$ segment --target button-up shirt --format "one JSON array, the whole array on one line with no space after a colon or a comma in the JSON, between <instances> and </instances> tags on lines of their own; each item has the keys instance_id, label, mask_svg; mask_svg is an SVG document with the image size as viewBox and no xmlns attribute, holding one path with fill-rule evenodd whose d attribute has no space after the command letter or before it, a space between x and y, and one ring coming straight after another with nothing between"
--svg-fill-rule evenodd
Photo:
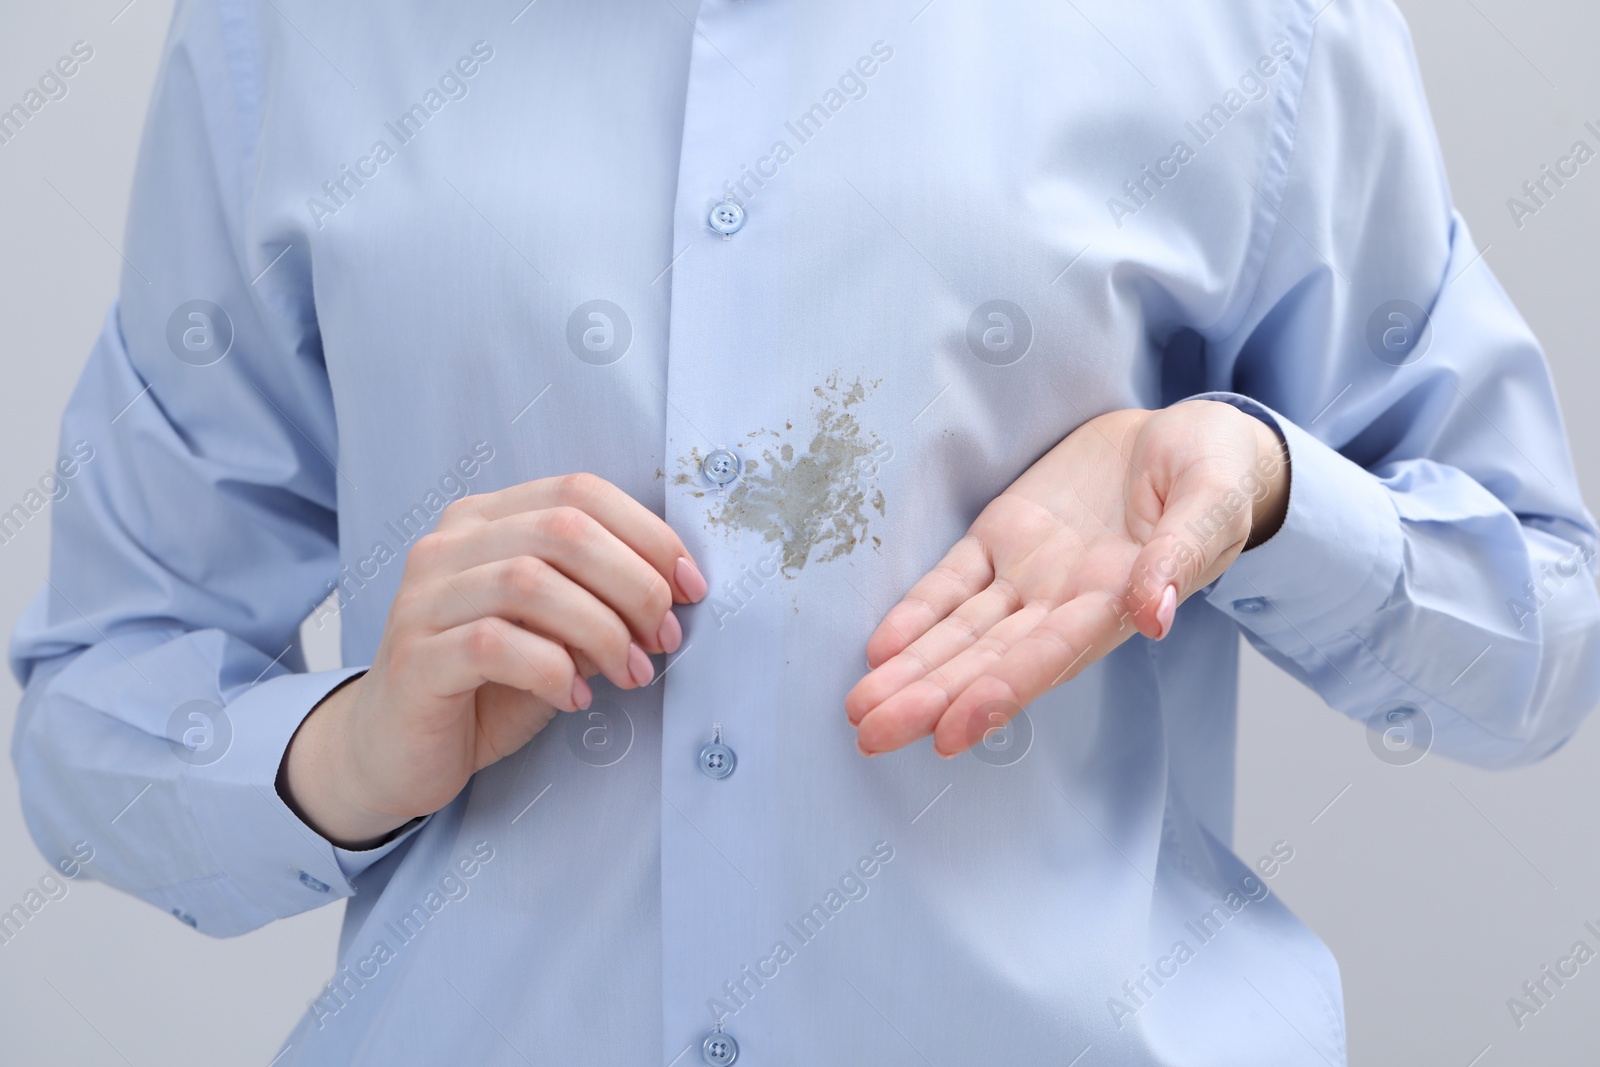
<instances>
[{"instance_id":1,"label":"button-up shirt","mask_svg":"<svg viewBox=\"0 0 1600 1067\"><path fill-rule=\"evenodd\" d=\"M1562 744L1600 691L1593 520L1580 501L1545 361L1452 207L1405 28L1382 0L874 5L813 0L599 0L562 4L197 0L179 5L142 143L120 294L65 414L50 579L17 628L12 664L27 686L14 744L29 827L48 857L93 854L85 870L219 936L348 897L337 969L288 1039L281 1063L801 1064L1341 1064L1343 1005L1335 960L1271 891L1296 842L1240 858L1230 849L1239 635L1341 712L1372 723L1380 754L1422 747L1489 767L1532 761ZM651 685L624 693L597 680L595 701L480 773L453 802L378 849L345 852L299 821L273 788L286 744L312 706L371 660L410 545L460 496L572 471L594 471L664 516L691 549L712 587ZM1278 430L1292 459L1292 490L1283 527L1182 607L1165 641L1134 638L947 762L925 742L865 761L842 707L878 620L1009 482L1094 415L1197 396L1229 400ZM338 614L344 669L306 672L296 633Z\"/></svg>"}]
</instances>

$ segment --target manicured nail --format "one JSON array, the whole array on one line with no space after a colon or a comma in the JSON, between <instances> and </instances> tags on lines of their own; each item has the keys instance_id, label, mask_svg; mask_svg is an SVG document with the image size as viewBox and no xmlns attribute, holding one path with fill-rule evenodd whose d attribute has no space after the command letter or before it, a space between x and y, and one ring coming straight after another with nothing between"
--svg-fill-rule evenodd
<instances>
[{"instance_id":1,"label":"manicured nail","mask_svg":"<svg viewBox=\"0 0 1600 1067\"><path fill-rule=\"evenodd\" d=\"M657 635L659 643L665 652L669 654L677 651L682 642L682 629L673 612L669 610L662 621Z\"/></svg>"},{"instance_id":2,"label":"manicured nail","mask_svg":"<svg viewBox=\"0 0 1600 1067\"><path fill-rule=\"evenodd\" d=\"M593 695L591 688L582 676L578 674L574 680L572 688L572 701L578 710L585 710L591 705Z\"/></svg>"},{"instance_id":3,"label":"manicured nail","mask_svg":"<svg viewBox=\"0 0 1600 1067\"><path fill-rule=\"evenodd\" d=\"M704 597L708 590L708 585L704 577L691 560L686 557L680 557L676 562L674 574L678 587L691 602L698 601Z\"/></svg>"},{"instance_id":4,"label":"manicured nail","mask_svg":"<svg viewBox=\"0 0 1600 1067\"><path fill-rule=\"evenodd\" d=\"M628 658L628 667L629 675L639 687L646 685L654 678L654 670L648 656L637 643L631 643Z\"/></svg>"},{"instance_id":5,"label":"manicured nail","mask_svg":"<svg viewBox=\"0 0 1600 1067\"><path fill-rule=\"evenodd\" d=\"M1174 618L1177 601L1177 591L1175 585L1168 584L1164 589L1157 609L1156 618L1159 628L1157 640L1163 639L1170 631Z\"/></svg>"}]
</instances>

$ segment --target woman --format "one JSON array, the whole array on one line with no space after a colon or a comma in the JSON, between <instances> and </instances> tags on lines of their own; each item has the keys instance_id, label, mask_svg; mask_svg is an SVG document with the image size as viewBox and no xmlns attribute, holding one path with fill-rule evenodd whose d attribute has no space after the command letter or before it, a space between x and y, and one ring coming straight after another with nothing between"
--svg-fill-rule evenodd
<instances>
[{"instance_id":1,"label":"woman","mask_svg":"<svg viewBox=\"0 0 1600 1067\"><path fill-rule=\"evenodd\" d=\"M15 748L31 830L48 855L92 842L91 872L218 936L348 897L338 968L282 1051L280 1064L389 1062L1274 1064L1344 1062L1342 1003L1335 961L1269 891L1295 842L1241 859L1230 850L1237 635L1384 737L1492 767L1534 760L1562 744L1600 692L1593 543L1541 353L1452 210L1405 30L1382 0L1142 6L933 4L908 12L777 1L394 8L200 0L179 9L144 141L120 298L64 419L63 441L93 444L80 489L57 507L52 579L18 629L13 660L27 686ZM304 673L296 626L337 612L345 669Z\"/></svg>"}]
</instances>

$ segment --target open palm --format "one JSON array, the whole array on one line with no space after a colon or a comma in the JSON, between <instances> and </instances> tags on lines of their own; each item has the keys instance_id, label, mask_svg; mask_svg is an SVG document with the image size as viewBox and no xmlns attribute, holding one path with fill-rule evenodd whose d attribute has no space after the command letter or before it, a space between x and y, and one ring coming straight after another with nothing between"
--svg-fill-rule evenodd
<instances>
[{"instance_id":1,"label":"open palm","mask_svg":"<svg viewBox=\"0 0 1600 1067\"><path fill-rule=\"evenodd\" d=\"M1137 632L1158 640L1169 630L1177 603L1221 574L1256 532L1280 522L1288 470L1275 431L1231 405L1202 399L1155 411L1128 409L1102 415L1077 428L986 507L962 539L888 614L867 643L868 674L847 694L846 711L858 730L858 748L870 755L902 747L932 733L938 754L950 757L966 749L1040 695L1071 678Z\"/></svg>"}]
</instances>

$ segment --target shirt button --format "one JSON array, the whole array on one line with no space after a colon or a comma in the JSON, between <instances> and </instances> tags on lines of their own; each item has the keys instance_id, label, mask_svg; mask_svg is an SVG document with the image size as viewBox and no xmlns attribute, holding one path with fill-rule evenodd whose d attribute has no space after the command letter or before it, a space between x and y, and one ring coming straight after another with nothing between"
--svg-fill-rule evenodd
<instances>
[{"instance_id":1,"label":"shirt button","mask_svg":"<svg viewBox=\"0 0 1600 1067\"><path fill-rule=\"evenodd\" d=\"M326 893L330 891L330 885L302 870L299 873L299 881L306 886L314 891L321 893Z\"/></svg>"},{"instance_id":2,"label":"shirt button","mask_svg":"<svg viewBox=\"0 0 1600 1067\"><path fill-rule=\"evenodd\" d=\"M1251 597L1233 601L1232 607L1236 612L1247 614L1256 614L1265 609L1267 602L1265 598L1259 597Z\"/></svg>"},{"instance_id":3,"label":"shirt button","mask_svg":"<svg viewBox=\"0 0 1600 1067\"><path fill-rule=\"evenodd\" d=\"M702 773L713 779L723 779L733 772L736 762L735 752L726 745L716 741L708 742L700 751L698 762Z\"/></svg>"},{"instance_id":4,"label":"shirt button","mask_svg":"<svg viewBox=\"0 0 1600 1067\"><path fill-rule=\"evenodd\" d=\"M708 480L719 486L732 482L739 474L740 464L738 456L730 450L719 448L708 454L703 460L702 471Z\"/></svg>"},{"instance_id":5,"label":"shirt button","mask_svg":"<svg viewBox=\"0 0 1600 1067\"><path fill-rule=\"evenodd\" d=\"M709 224L717 232L727 237L739 231L743 226L745 219L745 212L739 204L731 201L725 201L714 205L709 215Z\"/></svg>"},{"instance_id":6,"label":"shirt button","mask_svg":"<svg viewBox=\"0 0 1600 1067\"><path fill-rule=\"evenodd\" d=\"M735 1063L739 1050L738 1045L731 1035L720 1031L713 1031L706 1036L702 1045L702 1055L704 1062L712 1067L726 1067Z\"/></svg>"}]
</instances>

